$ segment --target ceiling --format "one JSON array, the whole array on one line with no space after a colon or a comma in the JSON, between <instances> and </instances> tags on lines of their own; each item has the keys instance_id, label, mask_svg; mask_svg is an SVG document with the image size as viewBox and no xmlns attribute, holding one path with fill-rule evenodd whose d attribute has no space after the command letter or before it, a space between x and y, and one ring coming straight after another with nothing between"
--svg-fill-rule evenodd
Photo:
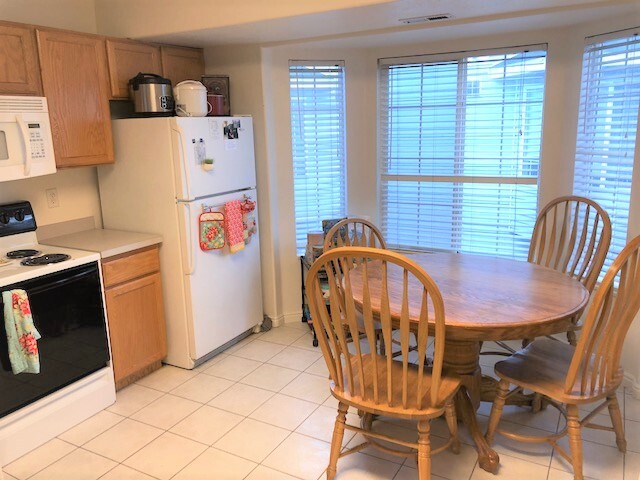
<instances>
[{"instance_id":1,"label":"ceiling","mask_svg":"<svg viewBox=\"0 0 640 480\"><path fill-rule=\"evenodd\" d=\"M254 44L273 45L286 43L337 39L354 47L366 37L367 46L372 46L372 41L389 42L391 32L396 42L413 41L428 38L446 39L455 36L557 27L580 23L595 22L611 15L637 16L640 24L640 2L636 0L398 0L280 0L273 2L257 0L229 3L218 0L118 0L96 0L96 14L99 33L183 45L200 46ZM452 19L442 21L409 25L401 24L400 19L445 13L453 15Z\"/></svg>"}]
</instances>

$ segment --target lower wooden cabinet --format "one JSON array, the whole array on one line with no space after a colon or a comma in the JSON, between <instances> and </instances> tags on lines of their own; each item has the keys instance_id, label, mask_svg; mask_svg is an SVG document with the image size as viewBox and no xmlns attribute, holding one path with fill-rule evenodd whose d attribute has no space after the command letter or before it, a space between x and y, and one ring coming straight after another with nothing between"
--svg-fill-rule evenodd
<instances>
[{"instance_id":1,"label":"lower wooden cabinet","mask_svg":"<svg viewBox=\"0 0 640 480\"><path fill-rule=\"evenodd\" d=\"M103 261L103 274L105 286L105 294L116 388L120 389L154 370L160 366L160 362L166 355L166 337L161 278L159 270L158 246L138 250L115 258Z\"/></svg>"}]
</instances>

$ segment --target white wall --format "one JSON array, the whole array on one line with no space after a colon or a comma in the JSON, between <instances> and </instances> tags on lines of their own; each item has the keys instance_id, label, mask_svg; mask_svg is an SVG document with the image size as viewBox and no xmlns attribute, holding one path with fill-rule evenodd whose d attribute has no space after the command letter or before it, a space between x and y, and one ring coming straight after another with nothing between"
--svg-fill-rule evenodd
<instances>
[{"instance_id":1,"label":"white wall","mask_svg":"<svg viewBox=\"0 0 640 480\"><path fill-rule=\"evenodd\" d=\"M0 0L0 19L4 20L72 30L90 33L96 33L97 29L96 25L95 4L94 0Z\"/></svg>"},{"instance_id":2,"label":"white wall","mask_svg":"<svg viewBox=\"0 0 640 480\"><path fill-rule=\"evenodd\" d=\"M101 218L96 170L93 166L59 170L56 174L9 182L0 183L0 204L20 200L27 200L31 202L39 225L45 225L92 215L101 226ZM0 0L0 17L4 20L68 29L91 33L96 33L96 22L93 0L57 0L54 9L50 0ZM47 207L45 193L47 188L57 188L60 206L52 209Z\"/></svg>"},{"instance_id":3,"label":"white wall","mask_svg":"<svg viewBox=\"0 0 640 480\"><path fill-rule=\"evenodd\" d=\"M18 200L27 200L31 202L39 226L86 217L93 216L101 226L101 215L98 191L96 170L93 166L80 168L60 170L55 174L36 177L29 179L0 183L0 203L12 202ZM60 207L48 208L45 191L50 188L57 188Z\"/></svg>"}]
</instances>

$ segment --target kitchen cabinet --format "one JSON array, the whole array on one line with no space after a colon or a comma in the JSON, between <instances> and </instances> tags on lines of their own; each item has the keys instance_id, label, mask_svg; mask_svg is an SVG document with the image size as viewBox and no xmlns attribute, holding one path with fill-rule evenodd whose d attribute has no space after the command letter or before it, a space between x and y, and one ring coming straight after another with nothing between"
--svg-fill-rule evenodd
<instances>
[{"instance_id":1,"label":"kitchen cabinet","mask_svg":"<svg viewBox=\"0 0 640 480\"><path fill-rule=\"evenodd\" d=\"M160 47L133 41L121 39L107 39L106 43L112 99L129 99L128 81L139 73L146 73L161 74L162 70L160 55Z\"/></svg>"},{"instance_id":2,"label":"kitchen cabinet","mask_svg":"<svg viewBox=\"0 0 640 480\"><path fill-rule=\"evenodd\" d=\"M0 94L7 95L27 95L42 96L42 90L35 37L35 29L28 25L23 25L0 23Z\"/></svg>"},{"instance_id":3,"label":"kitchen cabinet","mask_svg":"<svg viewBox=\"0 0 640 480\"><path fill-rule=\"evenodd\" d=\"M107 66L105 41L103 37L72 32L37 28L38 51L44 94L48 100L56 162L57 167L81 166L113 163L114 159L109 106L110 87Z\"/></svg>"},{"instance_id":4,"label":"kitchen cabinet","mask_svg":"<svg viewBox=\"0 0 640 480\"><path fill-rule=\"evenodd\" d=\"M159 257L159 247L155 245L110 258L104 259L102 263L105 294L115 380L117 389L122 388L161 366L161 361L167 354L166 335Z\"/></svg>"},{"instance_id":5,"label":"kitchen cabinet","mask_svg":"<svg viewBox=\"0 0 640 480\"><path fill-rule=\"evenodd\" d=\"M184 80L195 80L200 81L202 75L204 75L204 58L202 49L183 47L165 46L161 46L161 55L163 76L170 79L173 87Z\"/></svg>"}]
</instances>

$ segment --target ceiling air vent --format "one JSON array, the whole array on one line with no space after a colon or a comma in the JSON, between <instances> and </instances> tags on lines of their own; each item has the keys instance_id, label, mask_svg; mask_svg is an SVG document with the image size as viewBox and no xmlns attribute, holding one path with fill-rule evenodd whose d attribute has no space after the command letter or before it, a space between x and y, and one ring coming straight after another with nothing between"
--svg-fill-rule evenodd
<instances>
[{"instance_id":1,"label":"ceiling air vent","mask_svg":"<svg viewBox=\"0 0 640 480\"><path fill-rule=\"evenodd\" d=\"M415 24L420 23L441 21L451 19L453 18L453 15L445 13L446 14L438 14L423 16L415 17L400 19L399 22L406 24Z\"/></svg>"}]
</instances>

